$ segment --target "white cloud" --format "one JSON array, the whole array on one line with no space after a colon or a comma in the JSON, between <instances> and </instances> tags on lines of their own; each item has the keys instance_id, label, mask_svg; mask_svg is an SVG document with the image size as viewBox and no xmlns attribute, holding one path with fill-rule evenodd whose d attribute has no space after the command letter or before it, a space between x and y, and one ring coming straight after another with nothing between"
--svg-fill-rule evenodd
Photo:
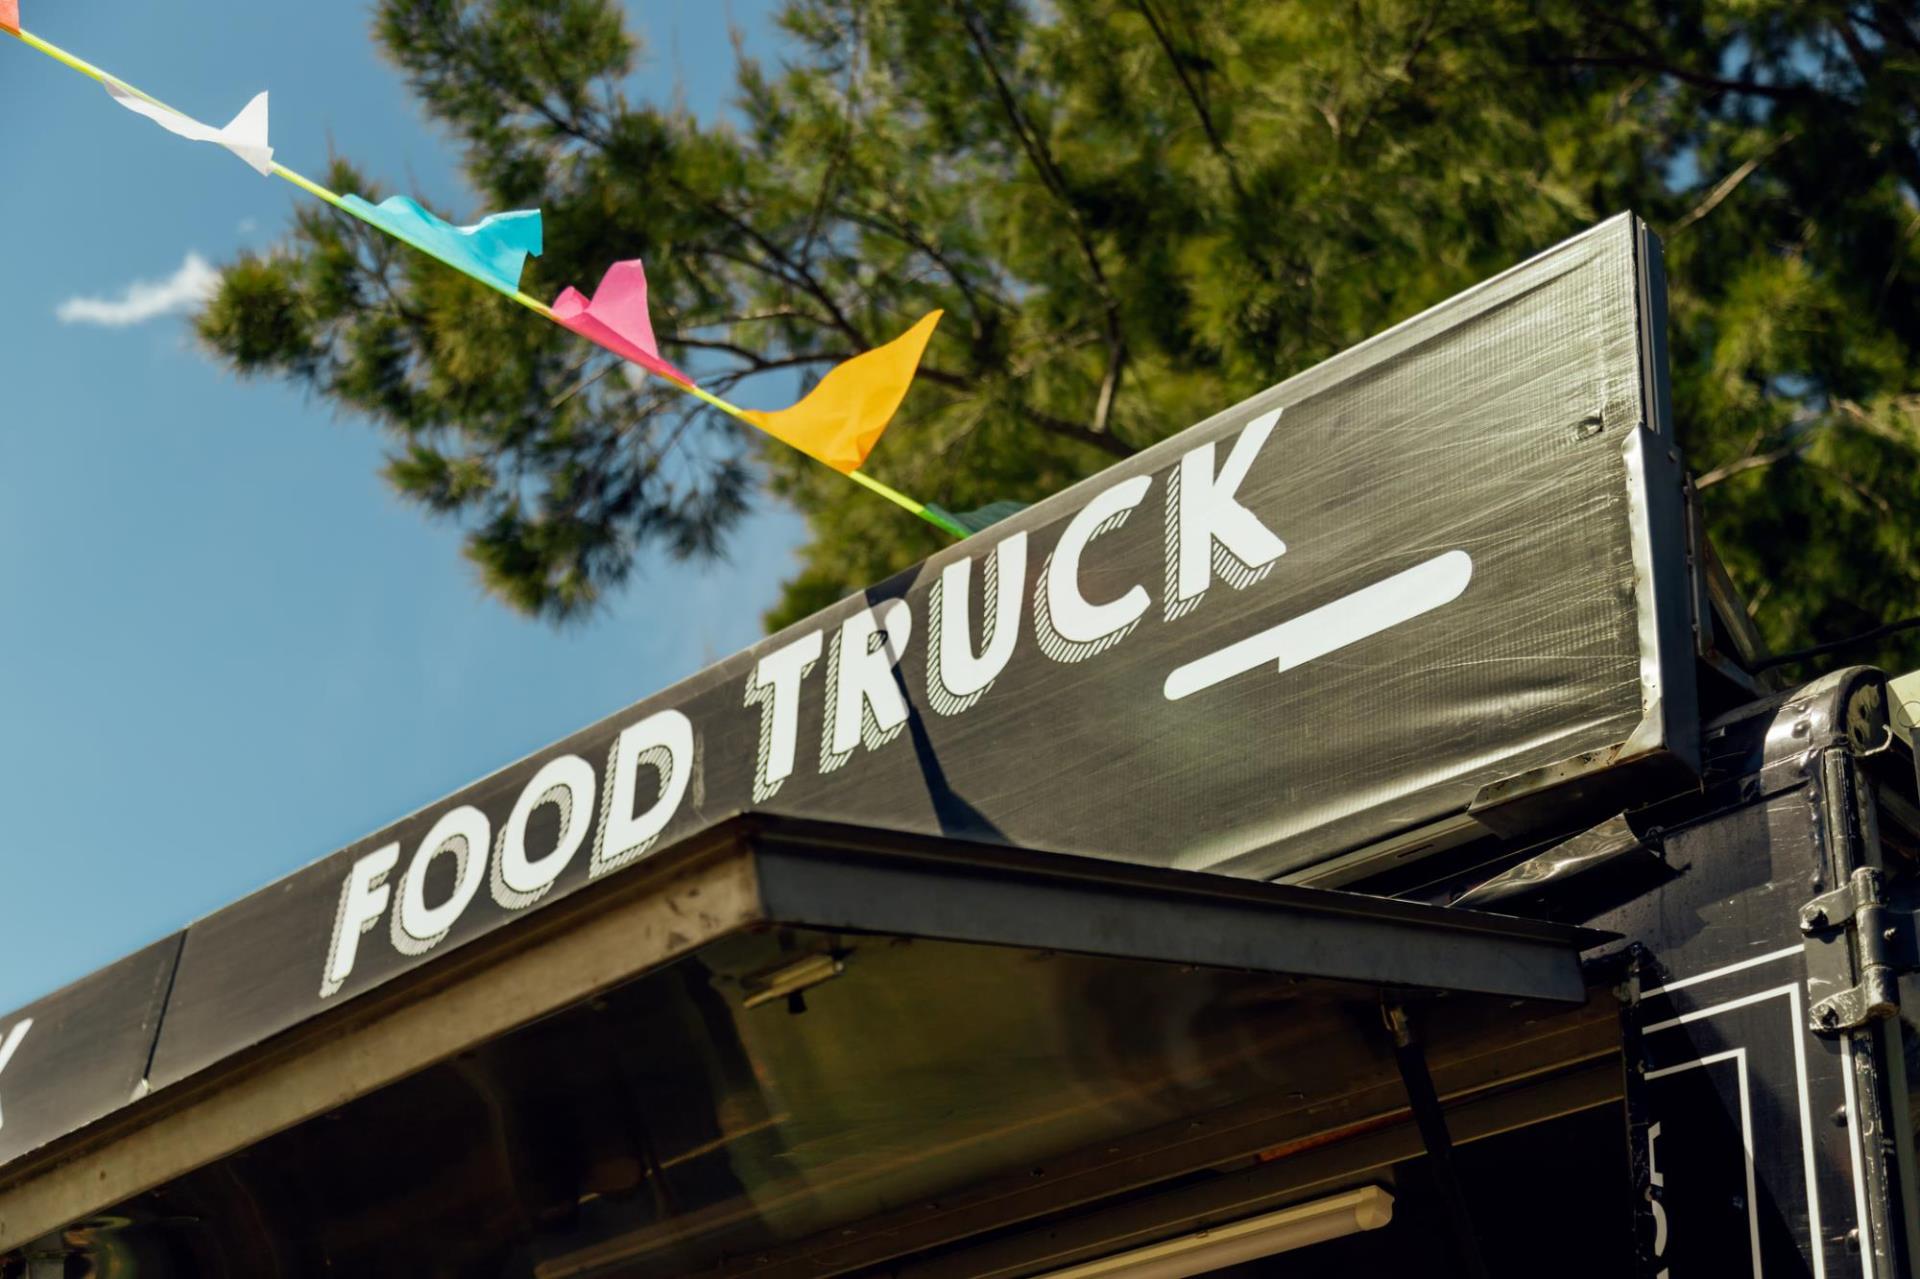
<instances>
[{"instance_id":1,"label":"white cloud","mask_svg":"<svg viewBox=\"0 0 1920 1279\"><path fill-rule=\"evenodd\" d=\"M181 266L174 274L161 281L133 281L117 298L73 297L60 303L56 310L57 320L69 324L89 324L118 328L142 323L164 315L190 311L211 296L219 282L218 272L196 253L189 252Z\"/></svg>"}]
</instances>

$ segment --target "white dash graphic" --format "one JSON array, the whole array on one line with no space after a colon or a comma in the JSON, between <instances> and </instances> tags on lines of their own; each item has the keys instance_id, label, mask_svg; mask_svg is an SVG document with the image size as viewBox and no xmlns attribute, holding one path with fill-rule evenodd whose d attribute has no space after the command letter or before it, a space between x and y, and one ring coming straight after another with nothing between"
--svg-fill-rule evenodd
<instances>
[{"instance_id":1,"label":"white dash graphic","mask_svg":"<svg viewBox=\"0 0 1920 1279\"><path fill-rule=\"evenodd\" d=\"M1427 613L1459 597L1472 577L1472 559L1465 551L1455 549L1173 670L1165 680L1164 691L1167 700L1179 700L1274 661L1276 672L1292 669Z\"/></svg>"}]
</instances>

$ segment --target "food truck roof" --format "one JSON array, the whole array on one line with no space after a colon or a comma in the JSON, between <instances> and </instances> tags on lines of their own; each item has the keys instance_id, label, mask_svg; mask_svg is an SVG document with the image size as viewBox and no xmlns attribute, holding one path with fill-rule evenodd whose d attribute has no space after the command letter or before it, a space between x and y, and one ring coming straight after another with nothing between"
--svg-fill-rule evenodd
<instances>
[{"instance_id":1,"label":"food truck roof","mask_svg":"<svg viewBox=\"0 0 1920 1279\"><path fill-rule=\"evenodd\" d=\"M840 1063L862 1087L907 1087L914 1042L965 1074L969 1022L931 1016L949 983L1004 1011L1003 1032L1074 1022L1075 1000L1154 987L1154 972L1195 970L1279 1004L1328 1057L1327 1085L1381 1086L1380 1044L1353 1030L1356 1009L1443 992L1461 1024L1498 1024L1509 1002L1579 1004L1591 932L1269 881L1348 882L1484 840L1519 849L1687 785L1699 769L1702 681L1753 691L1716 653L1712 603L1666 408L1663 286L1657 240L1623 214L705 671L414 814L0 1022L0 1250L348 1106L405 1128L377 1099L489 1043L531 1058L486 1066L498 1105L576 1079L558 1054L603 1004L658 1041L645 1069L672 1087L716 1088L757 1007L827 1008L826 981L851 1052L890 1026L879 1075ZM1035 1115L994 1138L934 1107L915 1121L997 1161L1023 1152L1090 1069L1061 1028L993 1070L1033 1070ZM759 1123L828 1143L849 1096L822 1080L818 1112L742 1118L720 1144ZM1586 1012L1539 1012L1554 1033L1517 1039L1520 1056L1593 1032ZM864 1150L822 1160L856 1186L894 1166ZM969 1085L942 1077L940 1097L965 1098Z\"/></svg>"}]
</instances>

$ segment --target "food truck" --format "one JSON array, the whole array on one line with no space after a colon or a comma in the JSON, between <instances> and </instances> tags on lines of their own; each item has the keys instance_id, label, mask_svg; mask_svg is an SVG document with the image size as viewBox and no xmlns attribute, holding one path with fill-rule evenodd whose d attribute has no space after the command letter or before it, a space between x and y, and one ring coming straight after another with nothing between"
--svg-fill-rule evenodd
<instances>
[{"instance_id":1,"label":"food truck","mask_svg":"<svg viewBox=\"0 0 1920 1279\"><path fill-rule=\"evenodd\" d=\"M0 1020L0 1276L1034 1277L1494 1275L1884 1278L1915 1273L1913 914L1920 906L1920 809L1912 744L1883 673L1853 666L1791 684L1768 661L1698 519L1668 402L1661 247L1642 222L1623 214L252 895ZM207 838L239 841L209 778Z\"/></svg>"}]
</instances>

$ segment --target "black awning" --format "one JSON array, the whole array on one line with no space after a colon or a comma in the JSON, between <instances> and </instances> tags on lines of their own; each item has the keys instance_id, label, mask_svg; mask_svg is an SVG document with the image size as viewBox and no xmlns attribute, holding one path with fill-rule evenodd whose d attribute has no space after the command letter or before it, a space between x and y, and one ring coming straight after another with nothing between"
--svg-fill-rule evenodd
<instances>
[{"instance_id":1,"label":"black awning","mask_svg":"<svg viewBox=\"0 0 1920 1279\"><path fill-rule=\"evenodd\" d=\"M539 1256L538 1274L689 1273L755 1248L789 1245L1008 1175L1044 1177L1027 1166L1172 1132L1202 1116L1228 1117L1226 1147L1186 1151L1203 1162L1252 1141L1272 1145L1404 1104L1378 1019L1381 995L1434 997L1467 1056L1516 1036L1526 1072L1610 1047L1611 1014L1585 1012L1579 953L1602 933L1348 894L754 817L729 823L705 840L391 983L378 997L326 1008L264 1039L258 1025L286 1023L285 1010L252 1009L245 931L232 934L231 988L173 992L155 1058L196 1062L191 1078L50 1139L0 1178L0 1248L78 1224L93 1248L124 1247L158 1230L176 1247L242 1257L263 1229L350 1270L416 1245L434 1249L434 1272L489 1272L506 1254ZM44 1123L62 1110L61 1075L30 1068L7 1078L6 1115Z\"/></svg>"}]
</instances>

